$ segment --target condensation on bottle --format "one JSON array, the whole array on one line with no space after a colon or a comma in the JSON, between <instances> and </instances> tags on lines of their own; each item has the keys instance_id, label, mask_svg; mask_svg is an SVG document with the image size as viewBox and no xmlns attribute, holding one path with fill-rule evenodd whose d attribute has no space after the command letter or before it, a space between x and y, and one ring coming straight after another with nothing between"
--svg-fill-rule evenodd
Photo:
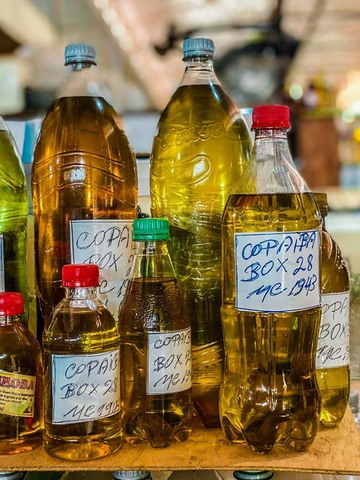
<instances>
[{"instance_id":1,"label":"condensation on bottle","mask_svg":"<svg viewBox=\"0 0 360 480\"><path fill-rule=\"evenodd\" d=\"M183 43L185 70L181 83L163 111L158 123L158 130L153 143L150 164L151 211L153 216L169 218L171 234L170 253L178 280L184 295L192 326L193 400L196 410L207 427L219 427L218 399L223 366L223 345L220 314L221 298L221 216L227 199L236 179L240 177L250 153L251 143L247 126L239 109L223 89L215 74L213 65L214 43L210 38L188 38Z\"/></svg>"},{"instance_id":2,"label":"condensation on bottle","mask_svg":"<svg viewBox=\"0 0 360 480\"><path fill-rule=\"evenodd\" d=\"M38 337L41 338L43 328L48 325L49 317L55 306L64 297L61 285L61 270L63 265L70 263L93 263L99 265L103 277L99 290L99 296L113 315L117 315L118 307L124 293L130 268L132 251L131 236L132 221L136 217L138 196L136 159L123 129L121 118L102 96L92 96L88 89L91 68L96 65L94 48L85 44L67 45L65 52L65 64L70 66L71 74L67 88L62 90L62 95L54 101L43 121L35 147L32 171L32 193L35 229L35 259L38 302Z\"/></svg>"},{"instance_id":3,"label":"condensation on bottle","mask_svg":"<svg viewBox=\"0 0 360 480\"><path fill-rule=\"evenodd\" d=\"M14 454L27 452L39 447L42 443L43 413L43 370L41 346L22 320L24 313L24 305L21 293L17 292L0 292L0 401L1 405L0 422L0 454Z\"/></svg>"},{"instance_id":4,"label":"condensation on bottle","mask_svg":"<svg viewBox=\"0 0 360 480\"><path fill-rule=\"evenodd\" d=\"M169 224L166 219L148 218L141 218L134 221L133 239L136 245L136 251L130 281L120 308L118 322L121 340L120 352L121 378L122 422L125 440L134 445L147 441L153 447L166 447L176 440L185 441L190 435L192 427L191 366L191 328L183 296L178 284L168 250Z\"/></svg>"},{"instance_id":5,"label":"condensation on bottle","mask_svg":"<svg viewBox=\"0 0 360 480\"><path fill-rule=\"evenodd\" d=\"M349 352L350 348L349 329L350 276L339 247L326 229L325 218L328 213L327 193L314 192L314 195L323 219L323 225L321 239L321 269L322 313L317 350L316 366L317 372L317 380L321 394L321 414L320 419L322 424L327 427L337 426L343 418L348 404L350 392L350 381Z\"/></svg>"},{"instance_id":6,"label":"condensation on bottle","mask_svg":"<svg viewBox=\"0 0 360 480\"><path fill-rule=\"evenodd\" d=\"M220 397L220 411L222 428L226 438L232 442L246 443L254 452L270 453L275 445L297 451L306 450L315 438L319 426L320 398L315 369L316 349L321 317L320 292L320 251L321 217L314 198L293 163L287 140L287 131L290 127L288 107L281 105L255 107L253 111L253 126L255 137L253 153L242 177L230 196L225 209L222 222L223 244L223 290L222 319L225 349L225 368Z\"/></svg>"},{"instance_id":7,"label":"condensation on bottle","mask_svg":"<svg viewBox=\"0 0 360 480\"><path fill-rule=\"evenodd\" d=\"M73 461L94 459L106 456L118 450L122 442L122 433L120 419L120 370L119 355L120 339L116 321L97 296L97 289L99 285L99 266L92 264L69 264L62 267L62 284L66 291L65 296L56 307L50 318L49 328L44 331L43 346L44 353L45 385L44 401L45 407L44 446L46 452L53 457Z\"/></svg>"}]
</instances>

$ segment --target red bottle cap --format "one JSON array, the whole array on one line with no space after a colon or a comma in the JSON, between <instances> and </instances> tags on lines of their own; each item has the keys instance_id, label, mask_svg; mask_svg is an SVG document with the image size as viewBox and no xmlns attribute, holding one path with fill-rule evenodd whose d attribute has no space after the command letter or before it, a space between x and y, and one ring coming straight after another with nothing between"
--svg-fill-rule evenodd
<instances>
[{"instance_id":1,"label":"red bottle cap","mask_svg":"<svg viewBox=\"0 0 360 480\"><path fill-rule=\"evenodd\" d=\"M62 271L62 285L65 287L84 287L99 286L99 269L98 265L92 264L69 264L63 266Z\"/></svg>"},{"instance_id":2,"label":"red bottle cap","mask_svg":"<svg viewBox=\"0 0 360 480\"><path fill-rule=\"evenodd\" d=\"M19 315L24 313L24 304L23 299L21 293L13 292L0 292L0 315L4 316L15 315Z\"/></svg>"},{"instance_id":3,"label":"red bottle cap","mask_svg":"<svg viewBox=\"0 0 360 480\"><path fill-rule=\"evenodd\" d=\"M254 107L252 115L252 124L251 129L253 130L257 128L290 128L290 114L289 107L284 105L266 105Z\"/></svg>"}]
</instances>

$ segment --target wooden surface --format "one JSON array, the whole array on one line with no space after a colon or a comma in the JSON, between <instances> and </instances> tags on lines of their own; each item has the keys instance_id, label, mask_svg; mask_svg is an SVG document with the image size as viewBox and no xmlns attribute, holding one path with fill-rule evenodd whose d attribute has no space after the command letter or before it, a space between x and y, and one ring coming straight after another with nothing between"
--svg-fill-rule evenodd
<instances>
[{"instance_id":1,"label":"wooden surface","mask_svg":"<svg viewBox=\"0 0 360 480\"><path fill-rule=\"evenodd\" d=\"M47 455L42 447L28 453L0 457L0 470L41 470L45 471L58 470L152 470L238 470L243 469L298 471L307 471L330 472L342 474L360 474L360 431L354 422L349 408L345 417L339 427L335 429L321 429L309 450L305 453L283 452L275 451L268 455L254 454L245 447L238 445L229 445L224 439L220 429L206 429L199 427L195 427L189 440L183 443L177 443L167 448L161 449L153 449L147 445L133 446L125 445L115 454L98 460L78 462L69 462L53 459Z\"/></svg>"}]
</instances>

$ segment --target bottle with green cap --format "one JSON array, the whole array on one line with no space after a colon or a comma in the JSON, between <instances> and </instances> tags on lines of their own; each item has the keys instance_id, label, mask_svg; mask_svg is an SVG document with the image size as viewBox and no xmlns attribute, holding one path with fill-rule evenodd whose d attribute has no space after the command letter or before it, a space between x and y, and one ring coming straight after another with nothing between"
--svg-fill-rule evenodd
<instances>
[{"instance_id":1,"label":"bottle with green cap","mask_svg":"<svg viewBox=\"0 0 360 480\"><path fill-rule=\"evenodd\" d=\"M119 312L118 322L121 341L120 345L122 422L124 438L131 444L136 444L146 441L153 447L168 447L174 440L183 441L190 436L192 425L191 367L191 328L183 296L177 281L168 249L169 233L169 225L167 220L162 218L139 218L134 221L133 236L136 248L130 279Z\"/></svg>"},{"instance_id":2,"label":"bottle with green cap","mask_svg":"<svg viewBox=\"0 0 360 480\"><path fill-rule=\"evenodd\" d=\"M183 43L183 57L185 69L182 81L162 113L158 123L158 131L154 139L151 156L150 169L151 210L153 216L165 217L169 219L172 240L169 247L176 274L184 295L192 326L193 398L195 408L207 427L219 427L219 413L218 409L219 391L223 368L223 346L220 314L221 298L221 230L220 219L228 197L236 180L240 178L250 153L251 145L248 129L240 110L224 90L214 71L214 42L208 38L187 38Z\"/></svg>"},{"instance_id":3,"label":"bottle with green cap","mask_svg":"<svg viewBox=\"0 0 360 480\"><path fill-rule=\"evenodd\" d=\"M122 126L121 118L100 92L91 90L93 82L89 82L89 76L96 63L94 47L86 44L76 44L65 47L65 63L71 71L67 86L55 100L44 118L35 147L32 171L32 191L35 237L35 258L38 310L37 337L41 338L44 327L48 326L49 318L54 308L65 295L61 286L61 270L63 265L70 263L97 263L101 269L102 281L98 295L115 317L126 287L128 267L132 253L131 231L133 219L137 216L138 189L137 182L136 160Z\"/></svg>"}]
</instances>

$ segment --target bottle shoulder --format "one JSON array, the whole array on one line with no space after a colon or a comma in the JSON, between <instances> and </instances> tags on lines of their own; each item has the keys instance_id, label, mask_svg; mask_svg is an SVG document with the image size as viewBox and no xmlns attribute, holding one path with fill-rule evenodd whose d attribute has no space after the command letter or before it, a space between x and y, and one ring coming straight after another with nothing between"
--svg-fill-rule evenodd
<instances>
[{"instance_id":1,"label":"bottle shoulder","mask_svg":"<svg viewBox=\"0 0 360 480\"><path fill-rule=\"evenodd\" d=\"M350 290L350 277L349 272L342 256L340 248L331 236L326 230L322 230L321 241L321 260L322 266L321 270L322 280L322 287L323 293L327 293L346 292Z\"/></svg>"}]
</instances>

